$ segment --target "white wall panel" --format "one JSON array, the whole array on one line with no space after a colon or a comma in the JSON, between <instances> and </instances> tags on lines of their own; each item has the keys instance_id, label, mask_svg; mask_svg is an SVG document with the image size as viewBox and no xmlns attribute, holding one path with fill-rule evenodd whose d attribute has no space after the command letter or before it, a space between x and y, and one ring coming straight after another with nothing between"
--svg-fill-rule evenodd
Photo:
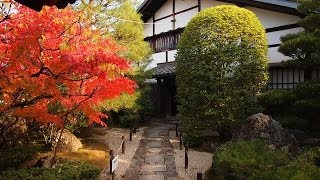
<instances>
[{"instance_id":1,"label":"white wall panel","mask_svg":"<svg viewBox=\"0 0 320 180\"><path fill-rule=\"evenodd\" d=\"M162 6L155 14L155 19L158 19L166 16L172 14L173 8L173 0L167 0Z\"/></svg>"},{"instance_id":2,"label":"white wall panel","mask_svg":"<svg viewBox=\"0 0 320 180\"><path fill-rule=\"evenodd\" d=\"M176 17L175 27L178 28L185 27L191 19L193 17L198 13L198 8L197 8L190 10L183 13L177 14Z\"/></svg>"},{"instance_id":3,"label":"white wall panel","mask_svg":"<svg viewBox=\"0 0 320 180\"><path fill-rule=\"evenodd\" d=\"M196 0L175 0L175 12L178 12L189 8L198 5L198 1Z\"/></svg>"},{"instance_id":4,"label":"white wall panel","mask_svg":"<svg viewBox=\"0 0 320 180\"><path fill-rule=\"evenodd\" d=\"M271 32L267 33L268 43L268 45L275 44L279 44L281 43L280 38L280 37L289 33L297 33L304 30L303 28L295 28L286 30Z\"/></svg>"},{"instance_id":5,"label":"white wall panel","mask_svg":"<svg viewBox=\"0 0 320 180\"><path fill-rule=\"evenodd\" d=\"M207 0L201 0L201 10L207 8L215 6L216 6L227 4L231 4L230 3L220 2L221 1Z\"/></svg>"},{"instance_id":6,"label":"white wall panel","mask_svg":"<svg viewBox=\"0 0 320 180\"><path fill-rule=\"evenodd\" d=\"M146 23L148 24L144 24L144 37L152 36L153 34L153 24L150 24L153 22L153 18L150 18Z\"/></svg>"},{"instance_id":7,"label":"white wall panel","mask_svg":"<svg viewBox=\"0 0 320 180\"><path fill-rule=\"evenodd\" d=\"M177 52L177 50L171 50L173 51L168 51L168 62L175 61L175 56Z\"/></svg>"},{"instance_id":8,"label":"white wall panel","mask_svg":"<svg viewBox=\"0 0 320 180\"><path fill-rule=\"evenodd\" d=\"M296 23L300 20L300 18L296 16L286 14L273 11L266 10L252 7L246 7L246 9L248 9L254 12L257 16L265 28L270 28L279 26L284 25Z\"/></svg>"},{"instance_id":9,"label":"white wall panel","mask_svg":"<svg viewBox=\"0 0 320 180\"><path fill-rule=\"evenodd\" d=\"M160 34L160 33L169 31L173 29L172 23L174 22L171 21L172 17L171 17L158 21L156 21L155 26L155 34Z\"/></svg>"},{"instance_id":10,"label":"white wall panel","mask_svg":"<svg viewBox=\"0 0 320 180\"><path fill-rule=\"evenodd\" d=\"M272 47L271 49L270 47L268 53L269 63L272 63L284 61L290 59L290 57L284 56L282 53L278 52L278 48L280 47Z\"/></svg>"},{"instance_id":11,"label":"white wall panel","mask_svg":"<svg viewBox=\"0 0 320 180\"><path fill-rule=\"evenodd\" d=\"M146 69L148 70L153 68L157 66L157 63L161 63L166 62L166 56L165 52L161 52L157 53L151 55L153 56L151 57L152 59L151 63L148 65Z\"/></svg>"}]
</instances>

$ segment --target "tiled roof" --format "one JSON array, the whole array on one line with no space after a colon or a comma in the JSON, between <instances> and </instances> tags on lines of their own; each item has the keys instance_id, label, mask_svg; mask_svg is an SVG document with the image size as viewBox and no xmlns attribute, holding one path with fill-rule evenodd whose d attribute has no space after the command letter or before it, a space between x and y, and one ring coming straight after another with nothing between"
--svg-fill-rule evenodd
<instances>
[{"instance_id":1,"label":"tiled roof","mask_svg":"<svg viewBox=\"0 0 320 180\"><path fill-rule=\"evenodd\" d=\"M161 63L157 64L157 67L155 67L153 73L153 77L157 77L170 76L175 75L176 71L176 63L174 62L167 62L165 63Z\"/></svg>"}]
</instances>

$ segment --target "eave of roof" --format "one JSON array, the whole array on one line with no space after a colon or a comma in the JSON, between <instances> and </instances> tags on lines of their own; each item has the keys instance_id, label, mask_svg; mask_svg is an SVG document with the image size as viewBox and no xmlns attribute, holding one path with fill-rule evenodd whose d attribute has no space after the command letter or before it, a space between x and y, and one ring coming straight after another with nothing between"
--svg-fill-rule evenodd
<instances>
[{"instance_id":1,"label":"eave of roof","mask_svg":"<svg viewBox=\"0 0 320 180\"><path fill-rule=\"evenodd\" d=\"M174 61L172 62L159 63L156 65L158 66L153 69L153 78L166 77L175 76L176 70L176 62Z\"/></svg>"},{"instance_id":2,"label":"eave of roof","mask_svg":"<svg viewBox=\"0 0 320 180\"><path fill-rule=\"evenodd\" d=\"M270 10L299 16L303 16L302 15L297 9L298 3L296 2L285 0L218 0L216 1L230 2L228 3L240 4L244 6L249 6ZM144 22L148 21L153 15L156 11L160 9L160 7L167 1L165 0L145 0L140 6L137 11L142 14L142 18Z\"/></svg>"}]
</instances>

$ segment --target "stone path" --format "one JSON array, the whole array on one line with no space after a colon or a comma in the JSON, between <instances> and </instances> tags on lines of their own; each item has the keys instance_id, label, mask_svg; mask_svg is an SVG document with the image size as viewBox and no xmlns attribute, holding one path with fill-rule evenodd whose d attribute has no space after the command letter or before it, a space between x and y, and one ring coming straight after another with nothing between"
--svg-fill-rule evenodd
<instances>
[{"instance_id":1,"label":"stone path","mask_svg":"<svg viewBox=\"0 0 320 180\"><path fill-rule=\"evenodd\" d=\"M169 127L165 125L153 124L151 123L150 127L146 129L141 140L138 148L132 161L131 165L122 178L126 179L135 180L139 179L142 180L175 180L177 176L177 173L175 164L175 160L172 146L169 140Z\"/></svg>"}]
</instances>

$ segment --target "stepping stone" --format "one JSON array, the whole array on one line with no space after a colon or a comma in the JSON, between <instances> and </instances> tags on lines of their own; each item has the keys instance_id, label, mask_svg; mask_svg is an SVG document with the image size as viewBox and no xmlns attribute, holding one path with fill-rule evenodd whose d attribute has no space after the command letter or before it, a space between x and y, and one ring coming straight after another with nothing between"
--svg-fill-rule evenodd
<instances>
[{"instance_id":1,"label":"stepping stone","mask_svg":"<svg viewBox=\"0 0 320 180\"><path fill-rule=\"evenodd\" d=\"M160 164L164 164L164 158L163 154L155 154L151 155L146 155L145 158L145 163L149 164L152 163Z\"/></svg>"},{"instance_id":2,"label":"stepping stone","mask_svg":"<svg viewBox=\"0 0 320 180\"><path fill-rule=\"evenodd\" d=\"M177 180L177 178L175 177L169 177L165 180Z\"/></svg>"},{"instance_id":3,"label":"stepping stone","mask_svg":"<svg viewBox=\"0 0 320 180\"><path fill-rule=\"evenodd\" d=\"M162 172L166 171L166 165L145 165L141 166L140 174L154 174L154 172Z\"/></svg>"},{"instance_id":4,"label":"stepping stone","mask_svg":"<svg viewBox=\"0 0 320 180\"><path fill-rule=\"evenodd\" d=\"M140 180L164 180L164 176L162 175L141 175L140 178Z\"/></svg>"},{"instance_id":5,"label":"stepping stone","mask_svg":"<svg viewBox=\"0 0 320 180\"><path fill-rule=\"evenodd\" d=\"M162 152L162 149L160 148L147 148L147 153L152 154L158 154Z\"/></svg>"},{"instance_id":6,"label":"stepping stone","mask_svg":"<svg viewBox=\"0 0 320 180\"><path fill-rule=\"evenodd\" d=\"M149 138L145 138L149 141L160 141L164 139L162 138L158 138L160 137L154 138L153 138L147 137Z\"/></svg>"},{"instance_id":7,"label":"stepping stone","mask_svg":"<svg viewBox=\"0 0 320 180\"><path fill-rule=\"evenodd\" d=\"M162 146L162 145L161 141L147 141L146 147L147 146L149 148L161 148Z\"/></svg>"},{"instance_id":8,"label":"stepping stone","mask_svg":"<svg viewBox=\"0 0 320 180\"><path fill-rule=\"evenodd\" d=\"M148 137L152 138L156 138L160 137L159 133L160 135L160 131L156 131L154 132L149 132L147 136Z\"/></svg>"}]
</instances>

